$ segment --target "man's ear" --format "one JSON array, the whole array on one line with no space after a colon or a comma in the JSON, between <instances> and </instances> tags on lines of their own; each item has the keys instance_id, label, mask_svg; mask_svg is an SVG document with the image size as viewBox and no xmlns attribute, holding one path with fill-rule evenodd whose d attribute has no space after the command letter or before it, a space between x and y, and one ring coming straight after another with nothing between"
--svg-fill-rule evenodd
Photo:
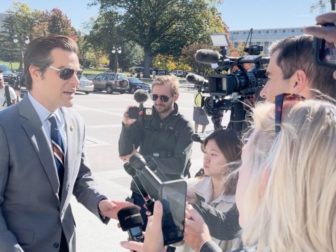
<instances>
[{"instance_id":1,"label":"man's ear","mask_svg":"<svg viewBox=\"0 0 336 252\"><path fill-rule=\"evenodd\" d=\"M179 95L177 94L176 93L173 97L175 103L178 99Z\"/></svg>"},{"instance_id":2,"label":"man's ear","mask_svg":"<svg viewBox=\"0 0 336 252\"><path fill-rule=\"evenodd\" d=\"M300 69L296 71L291 78L290 93L302 94L304 96L305 93L310 90L309 81L309 80L306 74L303 70Z\"/></svg>"},{"instance_id":3,"label":"man's ear","mask_svg":"<svg viewBox=\"0 0 336 252\"><path fill-rule=\"evenodd\" d=\"M38 80L36 79L41 78L41 73L40 69L36 66L32 65L30 65L28 70L33 81L34 80Z\"/></svg>"}]
</instances>

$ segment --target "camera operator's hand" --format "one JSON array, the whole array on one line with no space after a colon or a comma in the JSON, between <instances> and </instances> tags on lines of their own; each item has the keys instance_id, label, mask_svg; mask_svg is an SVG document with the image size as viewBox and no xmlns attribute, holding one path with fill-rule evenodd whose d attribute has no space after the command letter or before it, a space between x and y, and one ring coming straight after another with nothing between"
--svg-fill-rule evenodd
<instances>
[{"instance_id":1,"label":"camera operator's hand","mask_svg":"<svg viewBox=\"0 0 336 252\"><path fill-rule=\"evenodd\" d=\"M128 127L137 121L135 120L137 119L133 119L129 117L128 110L123 114L123 118L122 121L125 126Z\"/></svg>"},{"instance_id":2,"label":"camera operator's hand","mask_svg":"<svg viewBox=\"0 0 336 252\"><path fill-rule=\"evenodd\" d=\"M121 242L121 246L127 249L129 249L133 251L142 252L164 252L165 250L163 243L162 224L163 208L161 202L157 201L156 201L154 205L154 212L152 216L148 218L148 222L145 235L145 239L144 243L137 242L133 241L125 241Z\"/></svg>"},{"instance_id":3,"label":"camera operator's hand","mask_svg":"<svg viewBox=\"0 0 336 252\"><path fill-rule=\"evenodd\" d=\"M128 162L132 155L133 156L136 152L137 154L137 150L135 148L132 153L127 155L121 156L120 155L120 160L121 158L124 162Z\"/></svg>"},{"instance_id":4,"label":"camera operator's hand","mask_svg":"<svg viewBox=\"0 0 336 252\"><path fill-rule=\"evenodd\" d=\"M304 32L308 34L312 35L325 40L330 43L336 43L336 27L328 26L310 26L304 28ZM336 23L336 12L329 12L324 14L323 14L316 17L316 20L317 24Z\"/></svg>"},{"instance_id":5,"label":"camera operator's hand","mask_svg":"<svg viewBox=\"0 0 336 252\"><path fill-rule=\"evenodd\" d=\"M201 247L203 246L205 242L210 241L211 239L210 233L208 227L204 221L201 216L191 205L187 205L186 213L185 226L184 239L187 244L189 244L192 249L196 251L200 251Z\"/></svg>"}]
</instances>

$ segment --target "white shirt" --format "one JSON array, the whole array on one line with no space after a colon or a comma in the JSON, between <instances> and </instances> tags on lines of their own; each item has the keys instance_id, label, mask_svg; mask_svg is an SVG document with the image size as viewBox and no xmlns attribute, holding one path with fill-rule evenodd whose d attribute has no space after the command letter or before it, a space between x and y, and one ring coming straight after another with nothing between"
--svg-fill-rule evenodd
<instances>
[{"instance_id":1,"label":"white shirt","mask_svg":"<svg viewBox=\"0 0 336 252\"><path fill-rule=\"evenodd\" d=\"M1 110L7 107L5 93L5 85L4 87L0 89L0 110ZM9 86L9 90L11 101L14 100L18 99L17 98L16 94L13 88Z\"/></svg>"}]
</instances>

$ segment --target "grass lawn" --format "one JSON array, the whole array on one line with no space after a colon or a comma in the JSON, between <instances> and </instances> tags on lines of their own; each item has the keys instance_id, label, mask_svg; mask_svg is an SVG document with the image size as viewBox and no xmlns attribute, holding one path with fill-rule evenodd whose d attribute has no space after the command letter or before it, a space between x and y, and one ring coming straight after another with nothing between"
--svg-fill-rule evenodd
<instances>
[{"instance_id":1,"label":"grass lawn","mask_svg":"<svg viewBox=\"0 0 336 252\"><path fill-rule=\"evenodd\" d=\"M19 62L7 62L0 60L0 64L5 65L6 65L13 71L15 71L19 69Z\"/></svg>"}]
</instances>

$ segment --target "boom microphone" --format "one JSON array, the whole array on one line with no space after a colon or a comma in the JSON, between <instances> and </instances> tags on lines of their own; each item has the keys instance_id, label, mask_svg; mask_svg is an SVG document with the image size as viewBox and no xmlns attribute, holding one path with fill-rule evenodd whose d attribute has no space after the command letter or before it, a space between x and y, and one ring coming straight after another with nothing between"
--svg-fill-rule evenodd
<instances>
[{"instance_id":1,"label":"boom microphone","mask_svg":"<svg viewBox=\"0 0 336 252\"><path fill-rule=\"evenodd\" d=\"M187 73L186 80L189 82L194 84L198 86L202 86L206 84L208 84L208 80L207 80L203 77L199 75L193 73L189 73L188 75Z\"/></svg>"},{"instance_id":2,"label":"boom microphone","mask_svg":"<svg viewBox=\"0 0 336 252\"><path fill-rule=\"evenodd\" d=\"M129 240L138 241L138 242L142 242L144 241L144 237L142 231L143 220L141 216L140 211L137 207L131 206L132 207L127 207L122 209L117 213L120 226L121 227L123 231L128 231L129 236Z\"/></svg>"},{"instance_id":3,"label":"boom microphone","mask_svg":"<svg viewBox=\"0 0 336 252\"><path fill-rule=\"evenodd\" d=\"M134 99L137 103L141 104L147 101L148 97L148 93L145 90L141 89L137 89L139 90L135 91L134 95Z\"/></svg>"},{"instance_id":4,"label":"boom microphone","mask_svg":"<svg viewBox=\"0 0 336 252\"><path fill-rule=\"evenodd\" d=\"M201 49L196 51L195 58L197 62L205 64L213 64L217 63L223 59L223 57L219 52L209 49Z\"/></svg>"}]
</instances>

